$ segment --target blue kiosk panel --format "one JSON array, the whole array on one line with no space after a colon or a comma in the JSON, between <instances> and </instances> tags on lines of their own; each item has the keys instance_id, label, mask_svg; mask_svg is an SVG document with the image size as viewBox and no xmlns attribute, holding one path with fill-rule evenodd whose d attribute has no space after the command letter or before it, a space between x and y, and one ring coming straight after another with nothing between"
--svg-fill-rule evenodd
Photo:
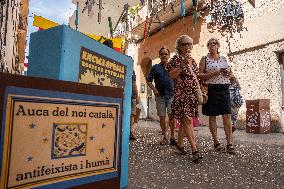
<instances>
[{"instance_id":1,"label":"blue kiosk panel","mask_svg":"<svg viewBox=\"0 0 284 189\"><path fill-rule=\"evenodd\" d=\"M124 89L123 109L122 118L122 139L121 144L122 148L121 161L121 177L120 188L125 188L128 184L128 165L129 143L129 132L131 105L132 74L133 68L133 62L132 58L117 52L112 49L65 25L61 25L53 28L37 32L31 34L29 59L28 76L32 76L45 78L93 84L104 86L117 87L123 87Z\"/></svg>"}]
</instances>

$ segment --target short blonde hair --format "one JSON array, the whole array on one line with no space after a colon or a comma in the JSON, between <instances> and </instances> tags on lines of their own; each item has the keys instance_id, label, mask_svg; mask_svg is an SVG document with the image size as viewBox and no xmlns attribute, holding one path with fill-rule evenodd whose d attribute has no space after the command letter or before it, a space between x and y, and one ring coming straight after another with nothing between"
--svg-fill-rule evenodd
<instances>
[{"instance_id":1,"label":"short blonde hair","mask_svg":"<svg viewBox=\"0 0 284 189\"><path fill-rule=\"evenodd\" d=\"M214 37L213 37L209 39L207 43L207 47L209 47L209 45L212 41L216 41L218 45L218 47L220 47L220 43L218 39Z\"/></svg>"},{"instance_id":2,"label":"short blonde hair","mask_svg":"<svg viewBox=\"0 0 284 189\"><path fill-rule=\"evenodd\" d=\"M180 52L180 50L179 50L183 41L185 40L189 40L189 42L193 44L193 39L187 35L181 35L181 36L177 38L176 43L176 50L179 54Z\"/></svg>"}]
</instances>

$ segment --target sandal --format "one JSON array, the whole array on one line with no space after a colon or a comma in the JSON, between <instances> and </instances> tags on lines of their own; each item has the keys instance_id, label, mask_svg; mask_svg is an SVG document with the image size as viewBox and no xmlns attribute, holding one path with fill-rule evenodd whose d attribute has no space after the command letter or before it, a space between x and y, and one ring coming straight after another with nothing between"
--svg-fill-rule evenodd
<instances>
[{"instance_id":1,"label":"sandal","mask_svg":"<svg viewBox=\"0 0 284 189\"><path fill-rule=\"evenodd\" d=\"M193 158L193 162L197 163L199 160L200 159L202 159L203 158L199 152L197 151L196 151L192 153Z\"/></svg>"},{"instance_id":2,"label":"sandal","mask_svg":"<svg viewBox=\"0 0 284 189\"><path fill-rule=\"evenodd\" d=\"M164 139L160 142L160 145L164 145L168 144L168 140L166 138L162 138Z\"/></svg>"},{"instance_id":3,"label":"sandal","mask_svg":"<svg viewBox=\"0 0 284 189\"><path fill-rule=\"evenodd\" d=\"M175 146L177 146L177 142L176 139L170 138L170 145Z\"/></svg>"},{"instance_id":4,"label":"sandal","mask_svg":"<svg viewBox=\"0 0 284 189\"><path fill-rule=\"evenodd\" d=\"M227 147L227 153L235 155L233 154L236 154L235 149L234 149L232 144L228 144Z\"/></svg>"},{"instance_id":5,"label":"sandal","mask_svg":"<svg viewBox=\"0 0 284 189\"><path fill-rule=\"evenodd\" d=\"M218 143L214 145L214 148L215 152L219 152L225 149L222 147L220 143Z\"/></svg>"},{"instance_id":6,"label":"sandal","mask_svg":"<svg viewBox=\"0 0 284 189\"><path fill-rule=\"evenodd\" d=\"M185 147L181 147L177 146L177 148L178 152L175 153L182 155L186 155L187 153L187 151L183 148Z\"/></svg>"}]
</instances>

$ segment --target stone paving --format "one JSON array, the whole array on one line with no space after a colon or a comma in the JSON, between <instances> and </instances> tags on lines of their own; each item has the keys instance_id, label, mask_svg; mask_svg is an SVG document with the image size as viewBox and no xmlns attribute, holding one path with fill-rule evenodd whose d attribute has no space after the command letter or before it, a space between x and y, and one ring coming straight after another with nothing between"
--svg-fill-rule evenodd
<instances>
[{"instance_id":1,"label":"stone paving","mask_svg":"<svg viewBox=\"0 0 284 189\"><path fill-rule=\"evenodd\" d=\"M162 138L158 122L139 120L139 126L134 129L137 136L137 140L130 143L129 172L129 182L128 189L187 189L195 189L218 188L222 189L231 188L284 188L284 137L283 133L262 134L253 134L247 133L243 130L239 130L235 131L234 135L235 147L238 154L232 155L222 152L213 152L211 138L208 127L204 126L195 128L198 144L203 157L200 163L196 164L191 161L191 152L186 155L177 154L176 148L170 145L160 146L159 143ZM223 129L219 128L218 135L222 144L225 144L225 138ZM189 145L186 141L185 146L187 150L191 150Z\"/></svg>"}]
</instances>

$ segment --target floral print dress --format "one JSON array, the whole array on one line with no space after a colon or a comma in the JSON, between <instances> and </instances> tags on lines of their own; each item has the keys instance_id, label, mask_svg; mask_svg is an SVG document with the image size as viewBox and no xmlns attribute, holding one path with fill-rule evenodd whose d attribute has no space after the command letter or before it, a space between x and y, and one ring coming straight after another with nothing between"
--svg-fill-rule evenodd
<instances>
[{"instance_id":1,"label":"floral print dress","mask_svg":"<svg viewBox=\"0 0 284 189\"><path fill-rule=\"evenodd\" d=\"M174 82L174 93L172 105L172 114L175 119L180 119L186 117L186 116L191 117L197 117L198 115L198 109L197 88L197 82L194 76L191 72L189 68L190 67L183 67L181 72L179 76L173 80ZM178 67L182 64L182 59L180 56L176 55L170 60L171 61L167 64L166 68L169 72ZM192 63L192 70L197 76L198 74L198 68L196 63L193 58Z\"/></svg>"}]
</instances>

